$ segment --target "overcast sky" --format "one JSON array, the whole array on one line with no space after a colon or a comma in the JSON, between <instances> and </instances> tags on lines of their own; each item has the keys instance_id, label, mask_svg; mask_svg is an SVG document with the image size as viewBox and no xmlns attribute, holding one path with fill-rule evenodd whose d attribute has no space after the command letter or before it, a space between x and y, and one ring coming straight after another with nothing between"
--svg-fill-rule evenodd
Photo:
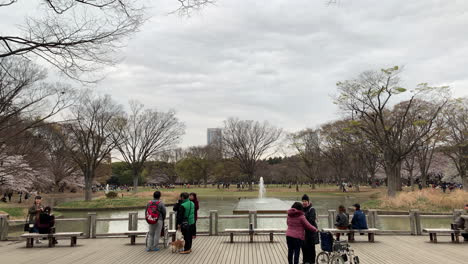
<instances>
[{"instance_id":1,"label":"overcast sky","mask_svg":"<svg viewBox=\"0 0 468 264\"><path fill-rule=\"evenodd\" d=\"M294 131L308 127L315 127L322 123L339 117L339 113L330 96L336 91L336 81L355 78L362 71L400 65L405 67L403 74L404 86L410 88L421 82L428 82L433 85L451 85L456 96L468 96L468 71L466 65L468 54L468 1L408 0L379 1L373 0L339 0L337 5L327 6L324 0L218 0L215 6L208 7L188 17L167 14L178 6L176 0L148 1L148 14L151 18L120 53L126 58L116 67L106 69L107 78L94 89L112 94L114 98L124 105L129 99L137 99L147 106L162 110L175 109L179 118L186 124L187 128L182 146L206 144L206 127L222 127L222 121L229 117L238 117L242 119L265 120L288 131Z\"/></svg>"}]
</instances>

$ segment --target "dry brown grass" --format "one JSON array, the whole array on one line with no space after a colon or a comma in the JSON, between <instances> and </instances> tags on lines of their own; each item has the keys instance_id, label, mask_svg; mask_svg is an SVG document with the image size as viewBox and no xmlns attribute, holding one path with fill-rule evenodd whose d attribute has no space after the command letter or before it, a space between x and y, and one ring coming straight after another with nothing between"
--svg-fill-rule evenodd
<instances>
[{"instance_id":1,"label":"dry brown grass","mask_svg":"<svg viewBox=\"0 0 468 264\"><path fill-rule=\"evenodd\" d=\"M422 211L435 212L447 212L456 209L462 209L467 202L468 204L468 192L461 190L455 190L451 192L444 193L438 189L424 189L420 191L399 192L395 198L391 198L384 196L381 200L381 208L408 210L411 209L418 209Z\"/></svg>"}]
</instances>

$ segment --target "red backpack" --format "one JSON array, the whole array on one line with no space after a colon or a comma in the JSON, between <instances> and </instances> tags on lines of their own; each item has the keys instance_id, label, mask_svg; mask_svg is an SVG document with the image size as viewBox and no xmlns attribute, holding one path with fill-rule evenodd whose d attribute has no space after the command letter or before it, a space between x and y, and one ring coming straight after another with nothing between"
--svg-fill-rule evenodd
<instances>
[{"instance_id":1,"label":"red backpack","mask_svg":"<svg viewBox=\"0 0 468 264\"><path fill-rule=\"evenodd\" d=\"M158 222L159 214L158 206L160 202L160 201L155 202L151 201L149 201L146 211L146 220L148 224L155 224Z\"/></svg>"}]
</instances>

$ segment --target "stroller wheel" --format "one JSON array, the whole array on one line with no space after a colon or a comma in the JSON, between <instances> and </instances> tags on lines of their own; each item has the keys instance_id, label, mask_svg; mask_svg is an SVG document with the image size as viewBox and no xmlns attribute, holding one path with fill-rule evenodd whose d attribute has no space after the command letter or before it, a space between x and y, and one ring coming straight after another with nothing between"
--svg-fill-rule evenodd
<instances>
[{"instance_id":1,"label":"stroller wheel","mask_svg":"<svg viewBox=\"0 0 468 264\"><path fill-rule=\"evenodd\" d=\"M319 253L316 258L316 263L319 264L328 264L329 260L329 256L328 252L324 251L323 251Z\"/></svg>"},{"instance_id":2,"label":"stroller wheel","mask_svg":"<svg viewBox=\"0 0 468 264\"><path fill-rule=\"evenodd\" d=\"M359 258L360 257L356 256L353 258L354 264L359 264L360 263Z\"/></svg>"}]
</instances>

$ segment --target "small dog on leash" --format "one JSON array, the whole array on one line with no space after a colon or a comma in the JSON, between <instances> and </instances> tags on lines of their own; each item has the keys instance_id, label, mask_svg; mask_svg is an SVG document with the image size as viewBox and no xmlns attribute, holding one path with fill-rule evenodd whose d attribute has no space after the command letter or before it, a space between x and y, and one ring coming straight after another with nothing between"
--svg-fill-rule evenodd
<instances>
[{"instance_id":1,"label":"small dog on leash","mask_svg":"<svg viewBox=\"0 0 468 264\"><path fill-rule=\"evenodd\" d=\"M170 243L171 249L172 249L172 253L177 253L183 250L185 242L184 241L179 239L180 240L175 240L175 241Z\"/></svg>"}]
</instances>

